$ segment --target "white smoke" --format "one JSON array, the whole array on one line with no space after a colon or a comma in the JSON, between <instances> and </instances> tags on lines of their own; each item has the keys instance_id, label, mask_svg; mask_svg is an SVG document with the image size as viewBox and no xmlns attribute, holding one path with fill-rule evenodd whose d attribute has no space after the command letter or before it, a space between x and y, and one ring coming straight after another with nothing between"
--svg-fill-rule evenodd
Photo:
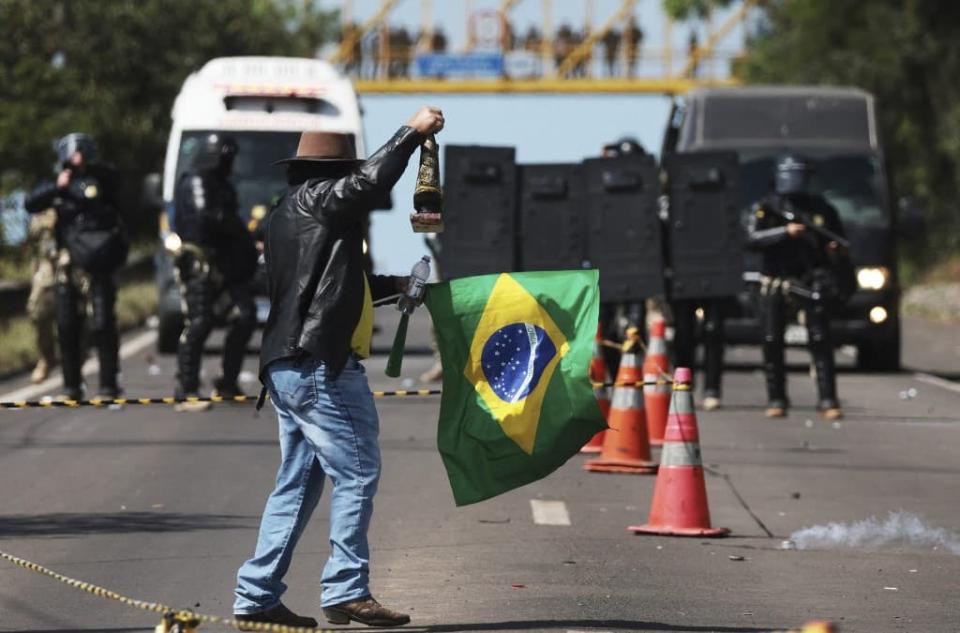
<instances>
[{"instance_id":1,"label":"white smoke","mask_svg":"<svg viewBox=\"0 0 960 633\"><path fill-rule=\"evenodd\" d=\"M960 557L960 537L942 528L934 528L925 524L921 518L914 514L900 511L890 512L883 522L875 517L851 523L832 523L805 528L793 533L790 538L798 549L849 547L850 548L866 548L890 545L912 545L941 547Z\"/></svg>"}]
</instances>

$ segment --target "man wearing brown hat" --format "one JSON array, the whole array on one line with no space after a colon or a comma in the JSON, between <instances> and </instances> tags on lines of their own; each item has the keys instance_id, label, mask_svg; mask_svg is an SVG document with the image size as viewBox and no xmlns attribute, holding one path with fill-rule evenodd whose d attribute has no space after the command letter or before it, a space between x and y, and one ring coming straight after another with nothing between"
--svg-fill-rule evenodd
<instances>
[{"instance_id":1,"label":"man wearing brown hat","mask_svg":"<svg viewBox=\"0 0 960 633\"><path fill-rule=\"evenodd\" d=\"M360 359L369 355L373 302L404 291L407 277L368 276L363 272L362 220L389 192L401 176L412 153L426 138L444 128L440 109L424 107L382 147L364 162L357 159L352 135L311 132L302 134L296 157L286 160L290 188L269 216L264 249L272 304L261 347L260 376L277 412L280 430L281 460L275 488L266 503L254 556L239 569L234 610L237 620L314 627L317 620L292 613L279 601L286 588L282 581L292 559L293 550L320 497L326 475L331 481L330 541L332 550L322 575L322 609L328 622L345 625L352 620L376 627L408 624L409 616L384 607L374 600L369 589L369 552L367 533L380 471L377 413Z\"/></svg>"}]
</instances>

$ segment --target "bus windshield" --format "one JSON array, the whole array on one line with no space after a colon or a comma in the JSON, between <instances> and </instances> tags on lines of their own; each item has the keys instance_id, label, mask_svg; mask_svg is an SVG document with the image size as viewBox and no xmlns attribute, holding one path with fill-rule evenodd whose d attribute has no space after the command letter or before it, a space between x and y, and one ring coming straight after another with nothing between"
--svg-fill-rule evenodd
<instances>
[{"instance_id":1,"label":"bus windshield","mask_svg":"<svg viewBox=\"0 0 960 633\"><path fill-rule=\"evenodd\" d=\"M209 131L191 131L183 131L178 157L176 176L179 180L180 175L189 168L192 156L201 138L213 132L232 138L237 144L238 150L230 179L237 191L240 215L244 220L249 219L252 209L259 204L270 208L274 202L287 188L285 169L271 163L295 155L300 136L299 132L268 132L246 131L237 132Z\"/></svg>"},{"instance_id":2,"label":"bus windshield","mask_svg":"<svg viewBox=\"0 0 960 633\"><path fill-rule=\"evenodd\" d=\"M818 156L803 154L805 158L813 163L814 170L811 185L813 192L822 194L838 211L843 223L868 227L883 227L888 225L890 220L885 199L882 168L878 157L870 154L838 154ZM743 170L743 182L744 206L748 207L771 193L775 166L782 153L757 155L741 153L741 163Z\"/></svg>"}]
</instances>

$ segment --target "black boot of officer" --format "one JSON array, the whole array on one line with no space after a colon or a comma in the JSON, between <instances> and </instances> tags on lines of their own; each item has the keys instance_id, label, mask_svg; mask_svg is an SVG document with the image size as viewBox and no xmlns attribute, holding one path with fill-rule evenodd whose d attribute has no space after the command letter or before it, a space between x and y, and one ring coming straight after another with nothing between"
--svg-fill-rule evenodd
<instances>
[{"instance_id":1,"label":"black boot of officer","mask_svg":"<svg viewBox=\"0 0 960 633\"><path fill-rule=\"evenodd\" d=\"M56 291L56 310L65 396L70 399L82 398L83 335L89 300L91 316L90 332L98 353L100 366L99 395L110 398L119 397L118 336L115 311L116 291L113 273L126 260L128 245L121 229L115 199L115 170L97 160L96 144L90 135L72 132L57 143L60 170L56 182L40 184L28 197L25 206L32 214L53 207L57 210L56 239L59 250Z\"/></svg>"},{"instance_id":2,"label":"black boot of officer","mask_svg":"<svg viewBox=\"0 0 960 633\"><path fill-rule=\"evenodd\" d=\"M209 134L200 142L192 158L191 168L178 179L175 195L175 228L183 244L176 263L185 310L186 323L178 348L178 398L198 396L203 348L216 319L215 310L219 298L226 292L231 308L225 316L229 327L224 343L222 375L214 381L214 394L226 397L243 395L238 383L247 344L256 325L256 314L251 285L256 266L257 254L253 239L239 216L236 192L228 179L237 149L234 142L217 134ZM184 409L204 409L205 403L180 407Z\"/></svg>"},{"instance_id":3,"label":"black boot of officer","mask_svg":"<svg viewBox=\"0 0 960 633\"><path fill-rule=\"evenodd\" d=\"M716 410L721 406L722 394L722 380L724 360L725 340L724 320L725 314L723 299L710 299L705 302L704 307L703 337L704 353L704 389L703 410Z\"/></svg>"},{"instance_id":4,"label":"black boot of officer","mask_svg":"<svg viewBox=\"0 0 960 633\"><path fill-rule=\"evenodd\" d=\"M748 246L762 253L761 271L763 278L759 295L759 301L763 338L764 367L768 394L767 417L784 417L789 406L786 390L784 359L784 332L786 325L786 297L804 312L808 333L808 343L817 377L818 400L817 407L823 417L835 420L843 415L837 397L833 346L829 329L830 307L841 301L854 290L853 270L848 256L840 244L844 239L839 213L821 195L808 192L811 170L809 161L788 155L777 164L775 194L756 206L748 227Z\"/></svg>"},{"instance_id":5,"label":"black boot of officer","mask_svg":"<svg viewBox=\"0 0 960 633\"><path fill-rule=\"evenodd\" d=\"M790 405L786 390L785 351L784 333L786 326L786 309L781 282L775 281L763 285L760 290L759 301L759 312L761 323L763 364L768 403L766 411L767 417L784 417Z\"/></svg>"},{"instance_id":6,"label":"black boot of officer","mask_svg":"<svg viewBox=\"0 0 960 633\"><path fill-rule=\"evenodd\" d=\"M722 376L725 340L723 322L724 313L721 299L705 299L701 300L676 300L671 304L674 318L674 364L678 367L696 367L697 335L697 309L702 308L703 315L701 333L703 348L703 410L715 410L721 406L722 388Z\"/></svg>"}]
</instances>

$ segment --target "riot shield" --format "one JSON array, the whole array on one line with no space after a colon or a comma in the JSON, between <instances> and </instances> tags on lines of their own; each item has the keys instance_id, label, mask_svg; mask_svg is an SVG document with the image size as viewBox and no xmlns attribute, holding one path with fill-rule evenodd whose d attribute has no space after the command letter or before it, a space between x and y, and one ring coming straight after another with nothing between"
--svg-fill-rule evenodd
<instances>
[{"instance_id":1,"label":"riot shield","mask_svg":"<svg viewBox=\"0 0 960 633\"><path fill-rule=\"evenodd\" d=\"M585 252L586 217L583 208L582 178L579 164L533 164L520 166L520 218L521 234L519 258L521 270L529 271L542 270L578 269L584 266Z\"/></svg>"},{"instance_id":2,"label":"riot shield","mask_svg":"<svg viewBox=\"0 0 960 633\"><path fill-rule=\"evenodd\" d=\"M466 276L517 271L516 251L517 175L515 148L445 145L443 162L444 218L445 230L437 236L440 247L437 254L443 279L452 279Z\"/></svg>"},{"instance_id":3,"label":"riot shield","mask_svg":"<svg viewBox=\"0 0 960 633\"><path fill-rule=\"evenodd\" d=\"M732 152L699 152L695 153L678 153L667 155L664 165L668 175L670 207L668 230L670 265L672 270L671 295L672 299L700 299L736 296L743 289L743 229L741 221L741 176L737 155Z\"/></svg>"},{"instance_id":4,"label":"riot shield","mask_svg":"<svg viewBox=\"0 0 960 633\"><path fill-rule=\"evenodd\" d=\"M659 182L657 169L653 157L646 155L626 155L621 157L588 159L583 162L584 194L583 213L587 219L588 229L586 236L586 265L600 269L601 300L605 302L637 301L650 297L664 294L663 264L660 221L658 215Z\"/></svg>"}]
</instances>

